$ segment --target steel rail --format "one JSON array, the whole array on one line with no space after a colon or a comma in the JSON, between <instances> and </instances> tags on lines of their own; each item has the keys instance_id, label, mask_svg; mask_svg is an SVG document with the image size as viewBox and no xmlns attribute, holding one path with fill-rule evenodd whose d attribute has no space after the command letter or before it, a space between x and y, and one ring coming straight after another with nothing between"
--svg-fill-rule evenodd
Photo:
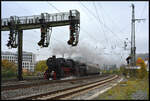
<instances>
[{"instance_id":1,"label":"steel rail","mask_svg":"<svg viewBox=\"0 0 150 101\"><path fill-rule=\"evenodd\" d=\"M6 91L11 90L22 89L34 87L39 86L50 84L58 83L71 82L75 81L79 81L87 79L93 79L95 77L104 77L108 75L103 75L101 76L95 76L85 77L74 79L62 80L58 80L46 81L38 82L28 83L16 84L12 85L11 83L11 85L1 86L1 91Z\"/></svg>"},{"instance_id":2,"label":"steel rail","mask_svg":"<svg viewBox=\"0 0 150 101\"><path fill-rule=\"evenodd\" d=\"M29 96L25 96L13 98L15 100L32 100L30 99L35 100L50 100L50 99L54 100L63 98L69 96L73 94L76 94L77 93L91 88L97 86L107 83L119 77L118 75L114 75L112 76L108 76L103 79L99 81L97 81L90 83L85 84L77 86L64 89L55 91L52 91L47 93L41 94L37 94L36 96L36 94Z\"/></svg>"}]
</instances>

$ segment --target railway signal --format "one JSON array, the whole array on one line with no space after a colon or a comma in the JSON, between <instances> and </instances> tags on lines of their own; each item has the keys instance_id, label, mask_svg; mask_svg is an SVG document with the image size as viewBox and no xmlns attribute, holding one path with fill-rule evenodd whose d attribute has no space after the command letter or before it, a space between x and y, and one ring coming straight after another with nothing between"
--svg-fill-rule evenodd
<instances>
[{"instance_id":1,"label":"railway signal","mask_svg":"<svg viewBox=\"0 0 150 101\"><path fill-rule=\"evenodd\" d=\"M41 13L41 15L27 16L20 17L14 16L9 17L11 18L5 18L1 19L1 31L10 31L9 38L7 45L10 48L17 48L18 46L18 78L19 80L23 80L22 75L22 44L23 30L35 29L40 28L41 30L41 39L38 43L39 46L43 47L47 47L49 46L49 42L52 30L52 27L63 26L70 25L70 37L68 43L69 45L73 46L77 46L79 38L80 19L80 12L76 10L71 10L68 12L64 12L52 14L45 13Z\"/></svg>"}]
</instances>

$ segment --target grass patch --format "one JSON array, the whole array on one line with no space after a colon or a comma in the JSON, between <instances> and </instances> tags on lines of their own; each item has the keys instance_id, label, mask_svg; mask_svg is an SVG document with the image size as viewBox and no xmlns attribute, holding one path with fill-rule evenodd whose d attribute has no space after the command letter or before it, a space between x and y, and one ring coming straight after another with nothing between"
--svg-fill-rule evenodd
<instances>
[{"instance_id":1,"label":"grass patch","mask_svg":"<svg viewBox=\"0 0 150 101\"><path fill-rule=\"evenodd\" d=\"M98 95L100 96L94 99L97 100L132 100L131 95L136 92L136 91L141 90L145 92L147 92L148 97L149 99L149 80L145 79L141 80L142 79L129 78L131 79L127 79L129 80L125 82L121 82L116 86L111 89L100 95Z\"/></svg>"}]
</instances>

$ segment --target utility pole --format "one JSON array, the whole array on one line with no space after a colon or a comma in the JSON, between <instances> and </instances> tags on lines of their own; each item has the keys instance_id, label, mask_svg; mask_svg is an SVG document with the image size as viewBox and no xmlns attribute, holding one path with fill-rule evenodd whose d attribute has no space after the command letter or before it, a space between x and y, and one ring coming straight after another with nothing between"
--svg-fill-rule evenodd
<instances>
[{"instance_id":1,"label":"utility pole","mask_svg":"<svg viewBox=\"0 0 150 101\"><path fill-rule=\"evenodd\" d=\"M135 66L136 64L136 52L135 39L135 21L139 21L144 20L146 19L135 19L135 17L134 12L135 14L134 9L134 4L130 5L132 6L132 13L131 26L131 55L130 53L131 59L131 64L130 62L131 66Z\"/></svg>"}]
</instances>

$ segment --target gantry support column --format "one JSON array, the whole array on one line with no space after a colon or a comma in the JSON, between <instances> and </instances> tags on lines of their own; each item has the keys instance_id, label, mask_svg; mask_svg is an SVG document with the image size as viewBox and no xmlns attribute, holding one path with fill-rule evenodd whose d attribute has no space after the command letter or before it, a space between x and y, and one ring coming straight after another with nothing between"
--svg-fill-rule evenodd
<instances>
[{"instance_id":1,"label":"gantry support column","mask_svg":"<svg viewBox=\"0 0 150 101\"><path fill-rule=\"evenodd\" d=\"M23 44L22 43L23 39L22 41L23 37L23 30L18 30L18 76L17 76L19 81L23 80L22 73L22 50Z\"/></svg>"}]
</instances>

